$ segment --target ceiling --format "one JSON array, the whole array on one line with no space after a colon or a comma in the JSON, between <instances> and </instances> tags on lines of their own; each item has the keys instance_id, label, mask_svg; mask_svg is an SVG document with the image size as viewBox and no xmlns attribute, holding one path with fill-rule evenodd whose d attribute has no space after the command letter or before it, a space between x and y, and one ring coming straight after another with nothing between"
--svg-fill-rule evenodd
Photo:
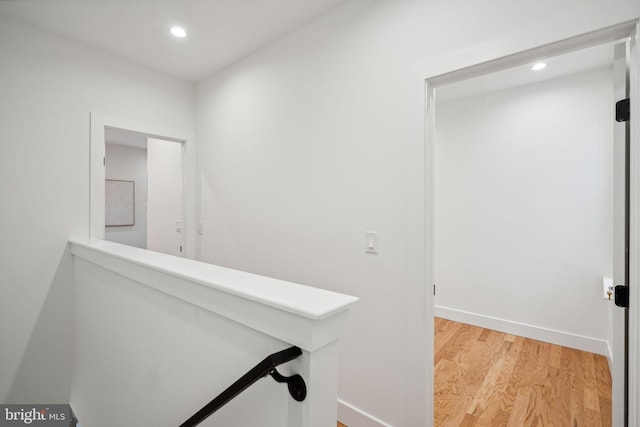
<instances>
[{"instance_id":1,"label":"ceiling","mask_svg":"<svg viewBox=\"0 0 640 427\"><path fill-rule=\"evenodd\" d=\"M93 0L0 0L0 14L72 39L188 81L196 82L252 53L348 1L343 0ZM545 80L612 64L612 46L608 44L546 59L548 67L540 72L532 72L529 64L438 88L436 92L437 102L443 102ZM168 30L174 25L181 25L187 32L187 38L177 39Z\"/></svg>"},{"instance_id":2,"label":"ceiling","mask_svg":"<svg viewBox=\"0 0 640 427\"><path fill-rule=\"evenodd\" d=\"M109 144L125 146L143 149L147 149L147 143L148 135L133 131L110 127L105 127L105 142Z\"/></svg>"},{"instance_id":3,"label":"ceiling","mask_svg":"<svg viewBox=\"0 0 640 427\"><path fill-rule=\"evenodd\" d=\"M540 61L546 63L547 67L539 71L531 71L532 63L522 65L436 88L436 102L443 103L468 97L475 96L519 86L532 84L555 78L595 69L612 66L613 60L614 43L607 43L549 58L540 58Z\"/></svg>"},{"instance_id":4,"label":"ceiling","mask_svg":"<svg viewBox=\"0 0 640 427\"><path fill-rule=\"evenodd\" d=\"M14 0L0 2L0 15L26 23L81 42L188 81L197 82L218 70L233 63L344 3L349 0L107 0ZM182 26L187 32L187 37L179 39L171 35L169 29L174 25Z\"/></svg>"}]
</instances>

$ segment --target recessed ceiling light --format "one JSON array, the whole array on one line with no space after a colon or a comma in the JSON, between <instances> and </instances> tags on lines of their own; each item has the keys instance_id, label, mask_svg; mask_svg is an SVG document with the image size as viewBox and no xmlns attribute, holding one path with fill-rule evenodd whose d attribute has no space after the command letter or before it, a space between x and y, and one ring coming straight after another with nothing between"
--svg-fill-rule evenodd
<instances>
[{"instance_id":1,"label":"recessed ceiling light","mask_svg":"<svg viewBox=\"0 0 640 427\"><path fill-rule=\"evenodd\" d=\"M172 34L176 37L182 38L186 37L186 31L182 28L177 26L173 26L170 30L171 34Z\"/></svg>"},{"instance_id":2,"label":"recessed ceiling light","mask_svg":"<svg viewBox=\"0 0 640 427\"><path fill-rule=\"evenodd\" d=\"M534 71L538 71L543 69L546 68L546 63L540 62L535 64L534 64L531 69Z\"/></svg>"}]
</instances>

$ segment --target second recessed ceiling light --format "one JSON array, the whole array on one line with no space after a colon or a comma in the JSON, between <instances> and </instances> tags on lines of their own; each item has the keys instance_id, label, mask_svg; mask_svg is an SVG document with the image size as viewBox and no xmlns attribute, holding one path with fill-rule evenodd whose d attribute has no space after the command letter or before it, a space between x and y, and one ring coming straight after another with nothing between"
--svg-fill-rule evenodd
<instances>
[{"instance_id":1,"label":"second recessed ceiling light","mask_svg":"<svg viewBox=\"0 0 640 427\"><path fill-rule=\"evenodd\" d=\"M182 38L186 37L186 32L183 28L176 26L175 26L170 29L171 35L172 33L175 37Z\"/></svg>"}]
</instances>

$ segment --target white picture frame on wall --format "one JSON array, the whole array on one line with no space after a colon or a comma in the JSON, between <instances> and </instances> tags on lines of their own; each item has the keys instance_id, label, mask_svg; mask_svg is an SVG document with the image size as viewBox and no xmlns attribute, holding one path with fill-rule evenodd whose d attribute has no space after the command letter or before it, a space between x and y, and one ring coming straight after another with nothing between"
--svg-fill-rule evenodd
<instances>
[{"instance_id":1,"label":"white picture frame on wall","mask_svg":"<svg viewBox=\"0 0 640 427\"><path fill-rule=\"evenodd\" d=\"M105 179L105 227L131 226L135 225L135 181Z\"/></svg>"}]
</instances>

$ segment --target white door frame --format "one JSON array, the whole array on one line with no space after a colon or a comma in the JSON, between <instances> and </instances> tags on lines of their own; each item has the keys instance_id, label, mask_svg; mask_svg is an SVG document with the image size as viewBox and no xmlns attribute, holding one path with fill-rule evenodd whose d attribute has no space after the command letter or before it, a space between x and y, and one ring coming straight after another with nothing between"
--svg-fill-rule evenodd
<instances>
[{"instance_id":1,"label":"white door frame","mask_svg":"<svg viewBox=\"0 0 640 427\"><path fill-rule=\"evenodd\" d=\"M640 21L636 21L634 32L631 43L630 62L630 98L634 100L631 104L630 139L630 199L629 214L630 218L629 269L629 281L631 285L629 319L629 369L628 374L629 426L635 426L640 425L640 381L638 377L640 373L640 291L640 240L640 110L637 105L640 98Z\"/></svg>"},{"instance_id":2,"label":"white door frame","mask_svg":"<svg viewBox=\"0 0 640 427\"><path fill-rule=\"evenodd\" d=\"M434 282L433 259L433 195L434 191L433 164L435 111L434 87L532 62L539 58L552 56L624 38L633 35L631 58L631 98L640 100L640 54L637 44L640 25L638 19L620 20L604 9L593 24L593 20L570 20L562 25L552 22L528 29L501 39L419 64L412 70L415 78L410 81L411 122L412 136L409 155L409 212L408 223L412 238L409 242L408 274L410 299L408 307L408 332L409 336L408 367L415 375L409 379L408 395L414 404L408 402L407 415L411 425L431 426L433 422L433 324L434 302L432 287ZM631 102L631 155L630 215L632 219L630 233L630 285L633 289L630 296L629 349L629 426L640 425L640 414L637 402L640 397L640 384L638 377L640 365L638 336L640 332L640 317L635 307L640 307L640 292L633 291L640 288L640 229L640 113L637 102Z\"/></svg>"},{"instance_id":3,"label":"white door frame","mask_svg":"<svg viewBox=\"0 0 640 427\"><path fill-rule=\"evenodd\" d=\"M195 149L193 136L185 132L168 128L154 123L147 123L133 119L106 115L98 113L90 113L90 220L89 239L104 239L105 233L105 169L104 165L105 153L105 127L110 127L128 130L143 134L149 137L178 142L182 144L183 180L183 211L185 216L183 222L183 243L186 257L195 259L195 164Z\"/></svg>"}]
</instances>

